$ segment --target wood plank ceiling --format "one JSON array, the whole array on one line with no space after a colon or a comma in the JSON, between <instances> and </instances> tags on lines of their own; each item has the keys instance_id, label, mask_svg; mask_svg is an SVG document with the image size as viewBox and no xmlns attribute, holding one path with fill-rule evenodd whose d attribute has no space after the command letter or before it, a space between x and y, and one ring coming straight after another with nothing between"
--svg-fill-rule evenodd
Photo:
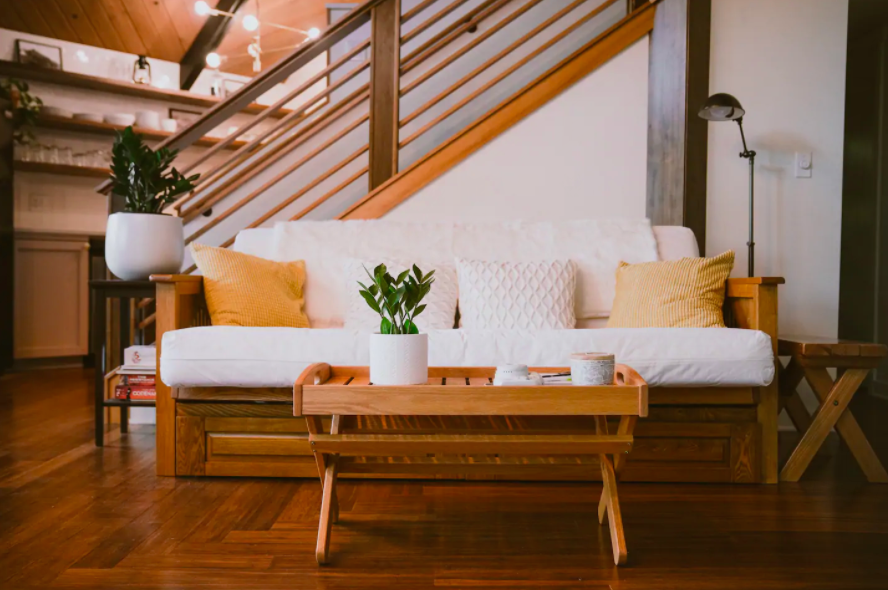
<instances>
[{"instance_id":1,"label":"wood plank ceiling","mask_svg":"<svg viewBox=\"0 0 888 590\"><path fill-rule=\"evenodd\" d=\"M204 24L206 17L197 15L194 9L194 0L0 0L0 27L47 37L119 51L179 62ZM322 0L261 0L259 15L266 20L305 30L311 27L326 28L326 2ZM222 69L229 72L252 76L251 61L245 50L253 35L235 22L218 51L227 57ZM301 35L265 26L262 30L263 68L267 67L288 53L274 49L296 45L302 40ZM240 12L256 14L256 0L250 0ZM209 0L211 7L217 2Z\"/></svg>"}]
</instances>

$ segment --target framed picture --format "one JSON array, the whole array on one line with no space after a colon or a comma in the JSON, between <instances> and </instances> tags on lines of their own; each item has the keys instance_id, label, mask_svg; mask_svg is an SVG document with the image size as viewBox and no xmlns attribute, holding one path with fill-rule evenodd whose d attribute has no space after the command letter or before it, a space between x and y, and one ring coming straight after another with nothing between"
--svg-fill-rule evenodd
<instances>
[{"instance_id":1,"label":"framed picture","mask_svg":"<svg viewBox=\"0 0 888 590\"><path fill-rule=\"evenodd\" d=\"M183 128L201 116L204 113L197 111L192 111L175 108L169 108L169 118L177 121L179 129Z\"/></svg>"},{"instance_id":2,"label":"framed picture","mask_svg":"<svg viewBox=\"0 0 888 590\"><path fill-rule=\"evenodd\" d=\"M244 86L246 83L242 81L233 80L229 79L224 79L222 82L222 97L224 98L229 96Z\"/></svg>"},{"instance_id":3,"label":"framed picture","mask_svg":"<svg viewBox=\"0 0 888 590\"><path fill-rule=\"evenodd\" d=\"M62 50L61 47L49 45L21 39L15 39L15 53L16 61L20 63L50 69L63 70Z\"/></svg>"}]
</instances>

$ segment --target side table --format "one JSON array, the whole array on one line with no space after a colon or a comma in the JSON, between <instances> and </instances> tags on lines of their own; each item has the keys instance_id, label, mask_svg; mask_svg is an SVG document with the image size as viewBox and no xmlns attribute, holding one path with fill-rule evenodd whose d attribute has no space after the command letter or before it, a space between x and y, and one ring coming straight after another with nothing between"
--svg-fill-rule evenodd
<instances>
[{"instance_id":1,"label":"side table","mask_svg":"<svg viewBox=\"0 0 888 590\"><path fill-rule=\"evenodd\" d=\"M833 427L847 446L870 482L888 483L888 474L876 455L847 405L867 376L888 354L888 349L885 345L800 336L802 337L780 337L778 344L778 355L790 356L790 360L780 373L780 409L785 409L798 430L804 434L780 474L780 481L796 482L801 477ZM796 389L803 378L807 380L820 402L820 406L813 416L809 415ZM827 368L837 368L837 380L832 380Z\"/></svg>"},{"instance_id":2,"label":"side table","mask_svg":"<svg viewBox=\"0 0 888 590\"><path fill-rule=\"evenodd\" d=\"M315 456L323 487L316 556L319 565L328 562L332 523L339 521L336 481L340 473L384 472L388 462L372 463L373 458L408 457L417 462L431 462L438 468L446 464L465 469L466 456L491 454L521 457L539 455L598 455L602 474L603 489L598 508L599 523L608 522L614 560L619 566L627 561L627 551L617 487L618 474L634 442L633 432L638 418L648 415L648 390L646 382L632 368L616 365L614 384L599 386L576 386L569 384L533 386L491 386L496 369L492 367L430 367L428 383L419 385L392 386L370 384L368 367L342 367L319 363L307 367L294 384L294 415L306 417L311 448ZM444 432L424 434L354 434L341 432L342 416L364 416L453 416L522 415L589 416L596 424L596 434L449 434ZM321 416L332 415L331 431L328 435L321 430ZM619 418L619 425L610 433L606 417ZM539 368L539 372L563 372L562 368Z\"/></svg>"},{"instance_id":3,"label":"side table","mask_svg":"<svg viewBox=\"0 0 888 590\"><path fill-rule=\"evenodd\" d=\"M93 338L92 347L95 357L95 445L101 447L104 443L104 414L106 406L120 407L120 432L126 432L128 428L127 407L154 407L156 402L145 400L132 401L128 400L105 399L104 390L104 378L109 369L105 364L104 350L108 344L105 342L106 310L107 301L114 298L121 299L121 311L120 326L121 330L120 347L120 359L130 339L130 313L129 300L155 297L155 284L149 280L137 281L112 280L94 280L89 283L94 296L94 304L92 316L92 332Z\"/></svg>"}]
</instances>

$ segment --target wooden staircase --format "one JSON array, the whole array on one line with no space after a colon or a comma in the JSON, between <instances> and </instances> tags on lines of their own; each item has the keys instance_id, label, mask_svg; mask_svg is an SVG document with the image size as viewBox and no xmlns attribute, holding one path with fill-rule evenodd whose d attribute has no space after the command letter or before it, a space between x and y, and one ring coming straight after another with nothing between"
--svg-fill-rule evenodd
<instances>
[{"instance_id":1,"label":"wooden staircase","mask_svg":"<svg viewBox=\"0 0 888 590\"><path fill-rule=\"evenodd\" d=\"M225 247L232 245L238 231L296 219L369 219L381 216L653 30L656 0L413 0L371 0L366 0L315 40L305 44L162 144L172 148L187 148L219 127L232 129L220 142L183 166L182 172L202 174L195 190L173 204L169 211L184 218L187 244L195 241ZM254 117L240 111L283 82L294 79L303 80Z\"/></svg>"}]
</instances>

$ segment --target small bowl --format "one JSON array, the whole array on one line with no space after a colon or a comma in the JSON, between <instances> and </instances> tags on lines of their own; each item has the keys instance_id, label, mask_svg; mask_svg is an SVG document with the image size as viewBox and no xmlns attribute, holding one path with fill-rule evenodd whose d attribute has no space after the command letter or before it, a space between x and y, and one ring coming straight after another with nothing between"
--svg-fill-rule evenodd
<instances>
[{"instance_id":1,"label":"small bowl","mask_svg":"<svg viewBox=\"0 0 888 590\"><path fill-rule=\"evenodd\" d=\"M178 121L174 119L169 118L165 118L160 120L160 126L163 131L173 133L177 131L178 125Z\"/></svg>"},{"instance_id":2,"label":"small bowl","mask_svg":"<svg viewBox=\"0 0 888 590\"><path fill-rule=\"evenodd\" d=\"M50 106L44 105L41 109L41 114L49 116L70 119L73 117L73 113L69 110L57 107Z\"/></svg>"},{"instance_id":3,"label":"small bowl","mask_svg":"<svg viewBox=\"0 0 888 590\"><path fill-rule=\"evenodd\" d=\"M131 114L122 113L120 114L108 114L104 115L104 122L110 124L125 127L133 125L135 121L135 115Z\"/></svg>"},{"instance_id":4,"label":"small bowl","mask_svg":"<svg viewBox=\"0 0 888 590\"><path fill-rule=\"evenodd\" d=\"M99 123L103 123L103 119L102 115L94 113L74 113L73 118L75 120L79 120Z\"/></svg>"}]
</instances>

